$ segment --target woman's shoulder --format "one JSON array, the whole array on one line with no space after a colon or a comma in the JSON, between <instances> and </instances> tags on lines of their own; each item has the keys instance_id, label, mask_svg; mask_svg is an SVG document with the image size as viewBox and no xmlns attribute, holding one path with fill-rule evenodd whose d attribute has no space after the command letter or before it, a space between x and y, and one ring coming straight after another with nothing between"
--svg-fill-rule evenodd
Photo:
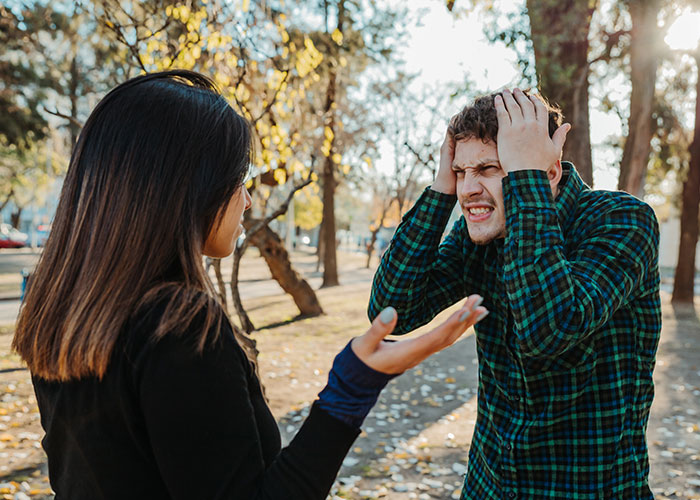
<instances>
[{"instance_id":1,"label":"woman's shoulder","mask_svg":"<svg viewBox=\"0 0 700 500\"><path fill-rule=\"evenodd\" d=\"M146 294L137 306L125 324L122 332L123 350L129 360L135 363L144 356L162 354L173 351L180 351L201 357L209 352L223 347L237 351L242 351L236 340L227 315L217 299L203 290L189 289L179 284L168 284Z\"/></svg>"}]
</instances>

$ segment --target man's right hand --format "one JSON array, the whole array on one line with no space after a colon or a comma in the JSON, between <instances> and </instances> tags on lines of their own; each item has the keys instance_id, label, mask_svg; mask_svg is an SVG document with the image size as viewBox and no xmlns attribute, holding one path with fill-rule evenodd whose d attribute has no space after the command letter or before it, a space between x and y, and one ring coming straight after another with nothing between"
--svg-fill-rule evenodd
<instances>
[{"instance_id":1,"label":"man's right hand","mask_svg":"<svg viewBox=\"0 0 700 500\"><path fill-rule=\"evenodd\" d=\"M452 164L455 152L455 143L448 127L444 141L440 149L440 163L438 172L435 180L431 186L432 190L446 194L456 195L456 175L452 168Z\"/></svg>"}]
</instances>

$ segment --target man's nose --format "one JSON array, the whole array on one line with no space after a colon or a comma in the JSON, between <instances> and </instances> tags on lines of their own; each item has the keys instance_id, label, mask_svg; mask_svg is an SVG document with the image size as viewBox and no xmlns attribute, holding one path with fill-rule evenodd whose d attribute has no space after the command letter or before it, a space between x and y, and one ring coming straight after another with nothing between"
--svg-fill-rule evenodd
<instances>
[{"instance_id":1,"label":"man's nose","mask_svg":"<svg viewBox=\"0 0 700 500\"><path fill-rule=\"evenodd\" d=\"M465 175L459 188L462 198L466 199L470 197L482 193L483 187L477 178L473 177L474 176Z\"/></svg>"}]
</instances>

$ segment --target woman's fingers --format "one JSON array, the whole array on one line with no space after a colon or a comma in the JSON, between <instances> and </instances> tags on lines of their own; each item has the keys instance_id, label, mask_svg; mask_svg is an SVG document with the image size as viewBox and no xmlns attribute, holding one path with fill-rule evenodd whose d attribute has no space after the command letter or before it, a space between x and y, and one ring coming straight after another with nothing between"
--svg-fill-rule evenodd
<instances>
[{"instance_id":1,"label":"woman's fingers","mask_svg":"<svg viewBox=\"0 0 700 500\"><path fill-rule=\"evenodd\" d=\"M386 307L374 320L371 326L364 335L358 337L353 340L353 348L356 354L361 359L366 362L363 356L369 356L375 351L382 340L394 330L397 320L397 311L392 307Z\"/></svg>"},{"instance_id":2,"label":"woman's fingers","mask_svg":"<svg viewBox=\"0 0 700 500\"><path fill-rule=\"evenodd\" d=\"M405 340L390 343L381 341L393 331L397 321L397 312L391 307L385 309L376 317L371 326L365 334L352 340L352 348L356 355L368 366L383 373L394 374L400 373L415 366L432 354L437 352L452 344L470 327L485 317L488 312L486 308L481 305L483 298L476 294L469 297L461 308L455 312L444 322L432 330L420 336Z\"/></svg>"}]
</instances>

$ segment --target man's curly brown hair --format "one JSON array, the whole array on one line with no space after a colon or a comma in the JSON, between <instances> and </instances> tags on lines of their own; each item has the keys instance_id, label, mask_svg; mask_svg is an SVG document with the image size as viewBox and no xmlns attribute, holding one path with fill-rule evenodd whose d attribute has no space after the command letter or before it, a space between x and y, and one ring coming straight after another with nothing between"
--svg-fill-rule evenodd
<instances>
[{"instance_id":1,"label":"man's curly brown hair","mask_svg":"<svg viewBox=\"0 0 700 500\"><path fill-rule=\"evenodd\" d=\"M501 93L494 93L489 95L478 97L473 104L465 106L462 110L450 120L449 129L455 141L459 141L477 138L485 142L492 141L497 143L498 123L494 100L495 96ZM525 90L524 93L529 96L534 96L544 103L549 113L549 132L550 138L562 123L563 116L560 108L551 104L541 95Z\"/></svg>"}]
</instances>

